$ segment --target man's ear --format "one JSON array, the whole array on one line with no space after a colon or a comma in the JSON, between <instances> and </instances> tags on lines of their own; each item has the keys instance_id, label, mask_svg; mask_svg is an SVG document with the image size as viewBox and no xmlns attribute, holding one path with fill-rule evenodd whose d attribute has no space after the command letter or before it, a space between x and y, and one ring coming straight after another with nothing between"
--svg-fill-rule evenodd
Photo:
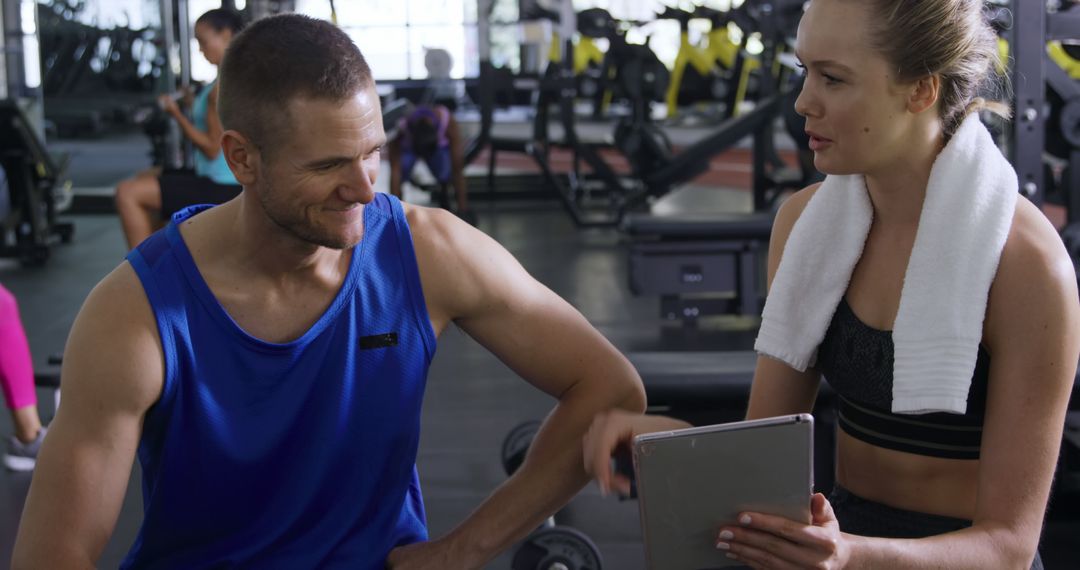
<instances>
[{"instance_id":1,"label":"man's ear","mask_svg":"<svg viewBox=\"0 0 1080 570\"><path fill-rule=\"evenodd\" d=\"M237 131L233 130L227 130L222 134L221 145L223 154L238 183L244 186L250 186L254 184L261 165L261 156L256 146L246 137Z\"/></svg>"},{"instance_id":2,"label":"man's ear","mask_svg":"<svg viewBox=\"0 0 1080 570\"><path fill-rule=\"evenodd\" d=\"M917 114L934 108L940 97L941 91L941 77L937 74L929 74L916 80L912 85L907 104L908 110L913 113Z\"/></svg>"}]
</instances>

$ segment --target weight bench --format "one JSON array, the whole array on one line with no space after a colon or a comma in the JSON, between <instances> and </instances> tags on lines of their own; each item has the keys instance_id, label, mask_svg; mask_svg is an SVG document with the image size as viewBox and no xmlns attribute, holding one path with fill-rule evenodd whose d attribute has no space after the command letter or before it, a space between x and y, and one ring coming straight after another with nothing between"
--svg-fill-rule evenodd
<instances>
[{"instance_id":1,"label":"weight bench","mask_svg":"<svg viewBox=\"0 0 1080 570\"><path fill-rule=\"evenodd\" d=\"M725 314L759 316L763 305L764 271L759 262L764 244L768 243L774 218L773 212L743 214L706 212L675 215L631 215L624 221L624 229L634 240L630 248L630 291L636 295L659 295L661 299L661 316L668 320L682 320L689 325L704 316Z\"/></svg>"},{"instance_id":2,"label":"weight bench","mask_svg":"<svg viewBox=\"0 0 1080 570\"><path fill-rule=\"evenodd\" d=\"M631 352L626 356L644 380L650 404L664 407L687 406L697 409L711 409L737 401L745 402L749 392L757 357L754 351L677 352Z\"/></svg>"}]
</instances>

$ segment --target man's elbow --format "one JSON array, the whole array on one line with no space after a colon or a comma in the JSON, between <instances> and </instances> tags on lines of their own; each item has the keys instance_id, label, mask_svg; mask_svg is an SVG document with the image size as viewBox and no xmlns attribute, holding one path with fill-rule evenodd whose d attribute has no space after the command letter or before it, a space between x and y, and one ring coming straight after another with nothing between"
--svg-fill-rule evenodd
<instances>
[{"instance_id":1,"label":"man's elbow","mask_svg":"<svg viewBox=\"0 0 1080 570\"><path fill-rule=\"evenodd\" d=\"M635 372L634 376L635 380L628 394L619 407L628 411L636 413L644 413L647 407L647 398L645 389L639 376Z\"/></svg>"},{"instance_id":2,"label":"man's elbow","mask_svg":"<svg viewBox=\"0 0 1080 570\"><path fill-rule=\"evenodd\" d=\"M620 363L619 373L614 377L618 378L619 388L617 392L618 396L614 400L614 407L635 413L643 413L647 406L647 395L641 377L629 361L620 353L619 357Z\"/></svg>"},{"instance_id":3,"label":"man's elbow","mask_svg":"<svg viewBox=\"0 0 1080 570\"><path fill-rule=\"evenodd\" d=\"M597 412L615 409L620 409L635 413L643 413L647 403L646 393L641 378L631 363L619 352L611 348L610 358L606 354L593 360L579 371L579 378L572 387L558 396L559 400L564 401L568 398L583 402Z\"/></svg>"}]
</instances>

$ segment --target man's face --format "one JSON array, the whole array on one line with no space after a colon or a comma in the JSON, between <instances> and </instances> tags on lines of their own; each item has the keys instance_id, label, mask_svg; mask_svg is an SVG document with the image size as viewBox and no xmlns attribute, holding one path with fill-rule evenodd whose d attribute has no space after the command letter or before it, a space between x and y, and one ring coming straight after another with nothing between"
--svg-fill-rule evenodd
<instances>
[{"instance_id":1,"label":"man's face","mask_svg":"<svg viewBox=\"0 0 1080 570\"><path fill-rule=\"evenodd\" d=\"M363 235L362 206L374 200L374 186L380 165L380 152L386 141L379 99L372 84L351 97L337 101L301 97L290 101L285 128L275 131L272 151L262 155L259 179L255 185L264 211L275 224L299 239L320 246L341 249L354 247Z\"/></svg>"}]
</instances>

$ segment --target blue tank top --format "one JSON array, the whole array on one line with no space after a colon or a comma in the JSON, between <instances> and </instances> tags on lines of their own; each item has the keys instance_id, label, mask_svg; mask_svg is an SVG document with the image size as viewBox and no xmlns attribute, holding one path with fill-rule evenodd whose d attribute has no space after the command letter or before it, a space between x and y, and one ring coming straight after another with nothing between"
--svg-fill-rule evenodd
<instances>
[{"instance_id":1,"label":"blue tank top","mask_svg":"<svg viewBox=\"0 0 1080 570\"><path fill-rule=\"evenodd\" d=\"M213 160L208 159L202 152L196 149L194 153L195 174L209 178L218 184L237 185L238 183L227 163L223 153L219 151ZM194 100L192 107L192 114L193 122L198 129L204 132L209 132L207 118L210 94L213 90L214 83L211 83L201 90Z\"/></svg>"},{"instance_id":2,"label":"blue tank top","mask_svg":"<svg viewBox=\"0 0 1080 570\"><path fill-rule=\"evenodd\" d=\"M176 213L173 223L144 242L126 258L139 276L156 318L164 354L165 371L162 396L147 412L138 452L142 473L144 521L122 568L320 568L383 569L388 552L396 546L427 539L425 513L415 464L426 375L437 345L422 292L411 236L400 202L381 192L363 211L364 237L353 251L350 267L338 294L321 318L300 338L280 345L251 337L231 319L203 280L178 230L179 222L209 207L195 206Z\"/></svg>"}]
</instances>

